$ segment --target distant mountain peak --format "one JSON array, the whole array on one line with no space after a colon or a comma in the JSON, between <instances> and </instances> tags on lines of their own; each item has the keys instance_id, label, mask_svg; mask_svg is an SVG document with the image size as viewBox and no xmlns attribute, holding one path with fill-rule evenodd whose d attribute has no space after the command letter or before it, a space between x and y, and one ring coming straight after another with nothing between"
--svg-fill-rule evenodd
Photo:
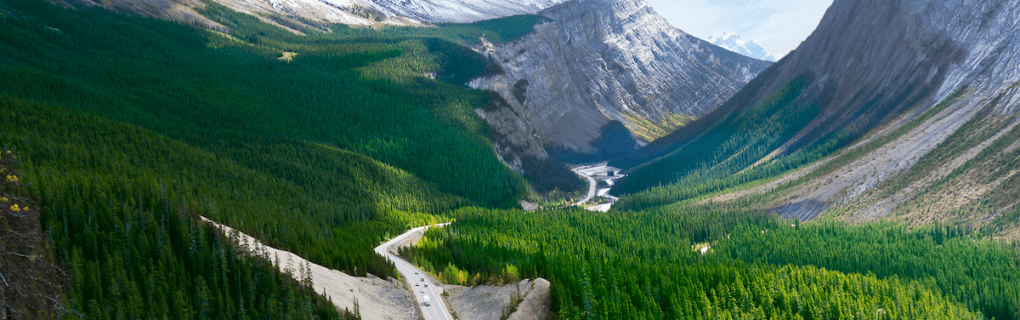
<instances>
[{"instance_id":1,"label":"distant mountain peak","mask_svg":"<svg viewBox=\"0 0 1020 320\"><path fill-rule=\"evenodd\" d=\"M742 55L761 60L775 62L776 58L755 42L750 40L744 40L737 34L726 32L719 32L708 37L707 41L724 48Z\"/></svg>"}]
</instances>

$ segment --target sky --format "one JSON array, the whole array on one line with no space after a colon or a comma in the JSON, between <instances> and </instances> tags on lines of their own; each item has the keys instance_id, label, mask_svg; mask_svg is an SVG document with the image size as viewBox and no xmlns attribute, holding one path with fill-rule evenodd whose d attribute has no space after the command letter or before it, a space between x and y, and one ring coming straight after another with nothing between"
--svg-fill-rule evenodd
<instances>
[{"instance_id":1,"label":"sky","mask_svg":"<svg viewBox=\"0 0 1020 320\"><path fill-rule=\"evenodd\" d=\"M706 39L714 33L729 32L739 35L742 39L754 41L778 59L794 49L811 34L833 0L645 0L654 8L657 13L665 18L674 26L698 38Z\"/></svg>"}]
</instances>

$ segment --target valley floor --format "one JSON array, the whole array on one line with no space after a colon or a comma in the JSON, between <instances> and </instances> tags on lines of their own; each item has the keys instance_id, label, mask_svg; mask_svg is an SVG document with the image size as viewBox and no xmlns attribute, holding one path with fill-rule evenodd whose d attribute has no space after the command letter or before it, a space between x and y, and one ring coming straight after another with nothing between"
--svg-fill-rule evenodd
<instances>
[{"instance_id":1,"label":"valley floor","mask_svg":"<svg viewBox=\"0 0 1020 320\"><path fill-rule=\"evenodd\" d=\"M623 175L619 175L620 169L609 166L607 162L597 163L598 164L583 165L572 168L573 172L586 179L589 185L587 194L583 200L579 201L574 205L584 207L590 211L594 211L607 212L618 198L609 194L610 188L617 179L624 177ZM599 203L591 203L597 197L601 197L604 200ZM600 182L606 182L606 186L602 187L598 186Z\"/></svg>"}]
</instances>

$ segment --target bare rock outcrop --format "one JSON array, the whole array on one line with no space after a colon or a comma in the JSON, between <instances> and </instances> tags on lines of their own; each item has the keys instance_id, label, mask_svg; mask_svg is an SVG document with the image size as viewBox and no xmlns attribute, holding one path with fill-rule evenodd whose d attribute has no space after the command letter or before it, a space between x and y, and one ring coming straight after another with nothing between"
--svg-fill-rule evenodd
<instances>
[{"instance_id":1,"label":"bare rock outcrop","mask_svg":"<svg viewBox=\"0 0 1020 320\"><path fill-rule=\"evenodd\" d=\"M716 112L737 113L766 99L778 89L797 78L810 80L795 103L817 105L820 114L774 153L789 154L837 133L856 143L849 152L883 137L890 137L889 141L787 193L787 197L775 210L784 216L810 220L837 204L847 214L866 221L891 215L911 215L914 210L900 207L924 196L932 186L1003 137L1013 128L1020 105L1020 58L1020 0L985 1L971 0L836 0L828 10L815 31L799 47L753 81ZM912 129L892 135L895 131L938 105L956 92L963 93L960 97ZM983 188L1000 182L990 180L979 183L959 183L953 194L981 194L968 188ZM924 207L938 207L941 200L952 198L935 192ZM939 163L926 163L922 169L916 165L932 152ZM986 158L1013 158L1005 151L992 150L997 153ZM966 128L971 133L953 138L954 134ZM982 176L979 171L958 174ZM939 148L948 144L956 144L955 149ZM945 209L937 213L944 216L953 210ZM978 201L995 202L990 197Z\"/></svg>"},{"instance_id":2,"label":"bare rock outcrop","mask_svg":"<svg viewBox=\"0 0 1020 320\"><path fill-rule=\"evenodd\" d=\"M539 278L534 280L523 280L517 283L501 286L477 286L469 288L448 285L450 294L449 301L458 317L462 319L493 320L498 320L507 315L509 320L545 320L551 306L550 284L547 280Z\"/></svg>"},{"instance_id":3,"label":"bare rock outcrop","mask_svg":"<svg viewBox=\"0 0 1020 320\"><path fill-rule=\"evenodd\" d=\"M500 44L485 42L475 49L502 66L506 73L472 80L471 87L498 92L508 104L504 109L478 111L485 119L514 145L523 147L530 154L544 156L541 148L554 147L583 152L592 152L591 142L600 137L600 129L611 121L620 121L643 143L664 135L689 120L710 112L771 63L741 56L689 35L671 26L642 0L572 0L539 12L547 21L536 26L532 33L516 41Z\"/></svg>"}]
</instances>

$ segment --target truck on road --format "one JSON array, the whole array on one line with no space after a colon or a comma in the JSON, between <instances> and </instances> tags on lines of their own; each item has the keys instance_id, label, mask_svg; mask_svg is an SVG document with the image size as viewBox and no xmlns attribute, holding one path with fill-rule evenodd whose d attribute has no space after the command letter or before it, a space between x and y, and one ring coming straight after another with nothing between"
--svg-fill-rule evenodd
<instances>
[{"instance_id":1,"label":"truck on road","mask_svg":"<svg viewBox=\"0 0 1020 320\"><path fill-rule=\"evenodd\" d=\"M425 306L430 306L430 300L428 295L423 295L422 298L423 298L423 302Z\"/></svg>"}]
</instances>

